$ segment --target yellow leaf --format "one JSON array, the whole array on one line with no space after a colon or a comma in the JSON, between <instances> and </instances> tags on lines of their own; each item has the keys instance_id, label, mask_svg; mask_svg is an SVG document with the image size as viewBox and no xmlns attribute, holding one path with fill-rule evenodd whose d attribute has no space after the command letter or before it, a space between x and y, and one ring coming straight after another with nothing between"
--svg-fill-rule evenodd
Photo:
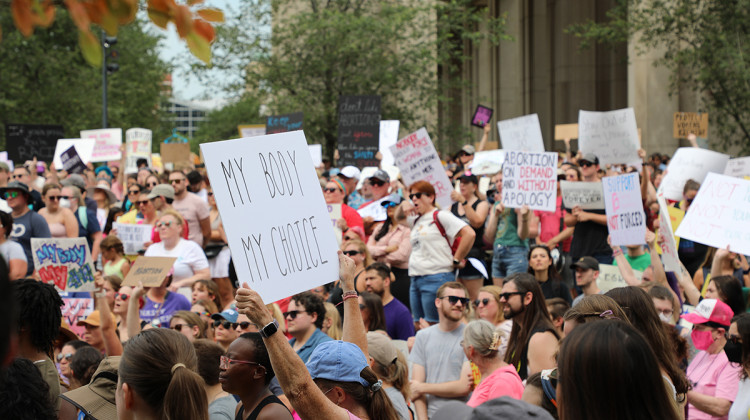
<instances>
[{"instance_id":1,"label":"yellow leaf","mask_svg":"<svg viewBox=\"0 0 750 420\"><path fill-rule=\"evenodd\" d=\"M45 0L43 4L35 3L33 9L32 8L33 13L32 17L34 25L44 27L49 27L53 23L55 14L55 6L49 0Z\"/></svg>"},{"instance_id":2,"label":"yellow leaf","mask_svg":"<svg viewBox=\"0 0 750 420\"><path fill-rule=\"evenodd\" d=\"M208 41L197 33L196 32L192 32L186 36L186 40L189 48L192 54L206 64L210 64L211 54L210 45Z\"/></svg>"},{"instance_id":3,"label":"yellow leaf","mask_svg":"<svg viewBox=\"0 0 750 420\"><path fill-rule=\"evenodd\" d=\"M33 33L32 14L31 6L29 2L31 0L12 0L11 5L11 10L15 25L18 29L25 37L29 37Z\"/></svg>"},{"instance_id":4,"label":"yellow leaf","mask_svg":"<svg viewBox=\"0 0 750 420\"><path fill-rule=\"evenodd\" d=\"M212 43L215 37L215 33L214 29L211 24L203 20L195 19L193 22L195 32L209 43Z\"/></svg>"},{"instance_id":5,"label":"yellow leaf","mask_svg":"<svg viewBox=\"0 0 750 420\"><path fill-rule=\"evenodd\" d=\"M167 25L170 20L169 15L161 11L154 9L148 8L148 15L150 19L154 24L163 29L167 29Z\"/></svg>"},{"instance_id":6,"label":"yellow leaf","mask_svg":"<svg viewBox=\"0 0 750 420\"><path fill-rule=\"evenodd\" d=\"M111 12L121 26L130 22L135 18L138 7L138 0L112 0L110 3L111 8Z\"/></svg>"},{"instance_id":7,"label":"yellow leaf","mask_svg":"<svg viewBox=\"0 0 750 420\"><path fill-rule=\"evenodd\" d=\"M101 67L102 63L102 47L99 39L88 30L84 31L78 31L79 39L79 45L85 60L91 65L95 67Z\"/></svg>"},{"instance_id":8,"label":"yellow leaf","mask_svg":"<svg viewBox=\"0 0 750 420\"><path fill-rule=\"evenodd\" d=\"M106 32L110 36L116 36L118 32L119 26L117 17L108 10L102 15L102 19L100 25Z\"/></svg>"},{"instance_id":9,"label":"yellow leaf","mask_svg":"<svg viewBox=\"0 0 750 420\"><path fill-rule=\"evenodd\" d=\"M187 4L191 6L194 5L198 4L203 3L203 0L187 0Z\"/></svg>"},{"instance_id":10,"label":"yellow leaf","mask_svg":"<svg viewBox=\"0 0 750 420\"><path fill-rule=\"evenodd\" d=\"M201 9L197 11L198 15L207 21L212 22L224 22L224 15L222 11L218 9L212 8L204 8L206 9Z\"/></svg>"}]
</instances>

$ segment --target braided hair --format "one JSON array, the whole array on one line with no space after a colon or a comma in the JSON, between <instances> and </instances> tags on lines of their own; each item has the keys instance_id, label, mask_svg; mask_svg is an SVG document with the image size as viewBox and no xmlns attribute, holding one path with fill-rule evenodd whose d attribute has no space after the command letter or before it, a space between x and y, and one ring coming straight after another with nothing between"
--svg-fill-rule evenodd
<instances>
[{"instance_id":1,"label":"braided hair","mask_svg":"<svg viewBox=\"0 0 750 420\"><path fill-rule=\"evenodd\" d=\"M31 279L21 279L11 283L11 293L16 303L15 317L18 330L24 329L28 332L31 345L38 351L51 355L54 341L59 333L62 317L61 307L64 303L54 286Z\"/></svg>"}]
</instances>

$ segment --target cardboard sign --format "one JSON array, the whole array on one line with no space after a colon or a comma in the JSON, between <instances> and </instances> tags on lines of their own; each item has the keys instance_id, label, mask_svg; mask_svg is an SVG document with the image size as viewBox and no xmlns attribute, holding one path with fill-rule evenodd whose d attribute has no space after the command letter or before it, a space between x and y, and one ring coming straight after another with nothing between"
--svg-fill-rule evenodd
<instances>
[{"instance_id":1,"label":"cardboard sign","mask_svg":"<svg viewBox=\"0 0 750 420\"><path fill-rule=\"evenodd\" d=\"M287 133L201 144L201 148L223 224L232 228L227 230L228 242L240 282L246 282L269 303L338 279L337 242L323 195L302 130Z\"/></svg>"},{"instance_id":2,"label":"cardboard sign","mask_svg":"<svg viewBox=\"0 0 750 420\"><path fill-rule=\"evenodd\" d=\"M676 232L677 236L703 244L718 248L724 248L731 244L731 251L750 256L750 181L713 173L709 173Z\"/></svg>"},{"instance_id":3,"label":"cardboard sign","mask_svg":"<svg viewBox=\"0 0 750 420\"><path fill-rule=\"evenodd\" d=\"M544 152L545 150L539 119L537 114L531 114L520 117L506 120L498 122L498 128L501 142L504 150L509 151Z\"/></svg>"},{"instance_id":4,"label":"cardboard sign","mask_svg":"<svg viewBox=\"0 0 750 420\"><path fill-rule=\"evenodd\" d=\"M187 143L160 143L160 152L162 163L171 163L175 164L182 163L191 163L190 152L190 145Z\"/></svg>"},{"instance_id":5,"label":"cardboard sign","mask_svg":"<svg viewBox=\"0 0 750 420\"><path fill-rule=\"evenodd\" d=\"M397 142L391 149L396 165L399 169L404 183L408 187L415 182L422 180L426 181L433 185L436 193L436 203L443 208L448 208L452 202L450 196L453 186L445 171L433 144L425 128L421 128L416 132L412 133Z\"/></svg>"},{"instance_id":6,"label":"cardboard sign","mask_svg":"<svg viewBox=\"0 0 750 420\"><path fill-rule=\"evenodd\" d=\"M78 326L77 323L86 319L95 309L95 303L93 298L89 297L70 297L65 293L60 293L64 304L61 309L63 319L67 322L71 330L81 338L85 332L85 326ZM72 295L84 295L84 293L78 294L69 294Z\"/></svg>"},{"instance_id":7,"label":"cardboard sign","mask_svg":"<svg viewBox=\"0 0 750 420\"><path fill-rule=\"evenodd\" d=\"M660 249L665 270L677 273L681 273L681 268L678 253L678 243L673 235L673 229L670 215L666 201L663 197L657 197L659 208L659 230L657 239L657 243Z\"/></svg>"},{"instance_id":8,"label":"cardboard sign","mask_svg":"<svg viewBox=\"0 0 750 420\"><path fill-rule=\"evenodd\" d=\"M152 164L151 158L152 146L152 131L147 129L139 128L131 128L126 131L125 136L126 140L125 147L126 158L125 169L125 174L137 173L137 161L140 159L146 159L150 168Z\"/></svg>"},{"instance_id":9,"label":"cardboard sign","mask_svg":"<svg viewBox=\"0 0 750 420\"><path fill-rule=\"evenodd\" d=\"M683 189L686 181L692 179L699 183L703 182L709 172L720 173L724 173L725 168L729 159L728 155L723 154L709 150L690 147L678 148L667 168L667 173L663 178L659 190L667 199L676 200L683 200Z\"/></svg>"},{"instance_id":10,"label":"cardboard sign","mask_svg":"<svg viewBox=\"0 0 750 420\"><path fill-rule=\"evenodd\" d=\"M576 139L578 138L578 126L577 122L572 124L559 124L555 126L555 131L554 138L555 140Z\"/></svg>"},{"instance_id":11,"label":"cardboard sign","mask_svg":"<svg viewBox=\"0 0 750 420\"><path fill-rule=\"evenodd\" d=\"M610 164L626 164L640 160L637 153L639 146L638 131L634 112L632 108L623 109L605 112L579 111L579 147L584 154L592 153L598 157L601 165Z\"/></svg>"},{"instance_id":12,"label":"cardboard sign","mask_svg":"<svg viewBox=\"0 0 750 420\"><path fill-rule=\"evenodd\" d=\"M743 178L750 175L750 157L742 157L738 158L730 159L727 163L724 171L724 175L726 175L739 178Z\"/></svg>"},{"instance_id":13,"label":"cardboard sign","mask_svg":"<svg viewBox=\"0 0 750 420\"><path fill-rule=\"evenodd\" d=\"M707 138L708 134L709 113L682 112L674 113L673 122L673 138L687 138L690 133L694 134L697 137Z\"/></svg>"},{"instance_id":14,"label":"cardboard sign","mask_svg":"<svg viewBox=\"0 0 750 420\"><path fill-rule=\"evenodd\" d=\"M138 255L138 251L145 249L144 244L152 241L151 240L152 230L153 226L148 224L126 224L114 222L112 226L117 232L117 237L122 241L124 248L125 255Z\"/></svg>"},{"instance_id":15,"label":"cardboard sign","mask_svg":"<svg viewBox=\"0 0 750 420\"><path fill-rule=\"evenodd\" d=\"M23 163L36 157L40 161L48 162L53 159L56 143L58 139L66 137L62 125L19 124L6 124L6 147L10 160L19 163Z\"/></svg>"},{"instance_id":16,"label":"cardboard sign","mask_svg":"<svg viewBox=\"0 0 750 420\"><path fill-rule=\"evenodd\" d=\"M629 286L625 281L618 267L614 265L600 264L599 267L599 275L596 281L598 286L602 293L605 293L615 288ZM634 275L638 281L642 279L643 272L637 270L633 270Z\"/></svg>"},{"instance_id":17,"label":"cardboard sign","mask_svg":"<svg viewBox=\"0 0 750 420\"><path fill-rule=\"evenodd\" d=\"M140 281L144 287L158 287L162 284L172 268L177 258L171 257L154 257L138 256L129 271L121 285L135 287Z\"/></svg>"},{"instance_id":18,"label":"cardboard sign","mask_svg":"<svg viewBox=\"0 0 750 420\"><path fill-rule=\"evenodd\" d=\"M381 167L394 165L394 159L390 149L398 140L400 124L400 120L380 120L380 132L379 136L380 140L379 145L379 150L381 154L381 162L380 160Z\"/></svg>"},{"instance_id":19,"label":"cardboard sign","mask_svg":"<svg viewBox=\"0 0 750 420\"><path fill-rule=\"evenodd\" d=\"M363 219L366 217L372 217L374 221L378 222L381 221L385 221L387 218L387 213L386 209L382 205L382 201L388 201L391 197L387 196L370 204L364 207L360 207L357 211Z\"/></svg>"},{"instance_id":20,"label":"cardboard sign","mask_svg":"<svg viewBox=\"0 0 750 420\"><path fill-rule=\"evenodd\" d=\"M311 145L307 145L309 150L313 164L316 168L322 166L322 145L318 144Z\"/></svg>"},{"instance_id":21,"label":"cardboard sign","mask_svg":"<svg viewBox=\"0 0 750 420\"><path fill-rule=\"evenodd\" d=\"M54 285L60 291L95 291L93 263L86 238L80 237L78 238L31 238L31 248L34 266L43 282Z\"/></svg>"},{"instance_id":22,"label":"cardboard sign","mask_svg":"<svg viewBox=\"0 0 750 420\"><path fill-rule=\"evenodd\" d=\"M505 159L505 151L501 149L487 151L477 152L469 166L473 175L493 175L501 171L503 163Z\"/></svg>"},{"instance_id":23,"label":"cardboard sign","mask_svg":"<svg viewBox=\"0 0 750 420\"><path fill-rule=\"evenodd\" d=\"M70 146L65 152L64 151L60 157L63 164L61 168L69 173L75 173L79 174L83 173L86 168L86 166L81 159L76 150L76 146Z\"/></svg>"},{"instance_id":24,"label":"cardboard sign","mask_svg":"<svg viewBox=\"0 0 750 420\"><path fill-rule=\"evenodd\" d=\"M380 118L381 100L380 96L339 96L339 113L338 148L340 159L336 162L340 167L351 165L360 168L368 166L378 166L379 162L375 157L379 149L380 135Z\"/></svg>"},{"instance_id":25,"label":"cardboard sign","mask_svg":"<svg viewBox=\"0 0 750 420\"><path fill-rule=\"evenodd\" d=\"M478 105L474 113L471 121L471 125L482 128L487 124L488 124L492 117L494 111L490 108L486 107L482 105Z\"/></svg>"},{"instance_id":26,"label":"cardboard sign","mask_svg":"<svg viewBox=\"0 0 750 420\"><path fill-rule=\"evenodd\" d=\"M608 230L611 236L611 242L612 246L645 244L646 219L641 196L639 178L637 173L629 173L627 174L603 178L602 182Z\"/></svg>"},{"instance_id":27,"label":"cardboard sign","mask_svg":"<svg viewBox=\"0 0 750 420\"><path fill-rule=\"evenodd\" d=\"M253 137L260 136L266 134L266 128L265 124L255 124L251 125L238 125L239 138Z\"/></svg>"},{"instance_id":28,"label":"cardboard sign","mask_svg":"<svg viewBox=\"0 0 750 420\"><path fill-rule=\"evenodd\" d=\"M108 129L86 130L80 131L81 139L92 138L96 140L91 162L104 162L116 160L121 160L122 128L106 128Z\"/></svg>"},{"instance_id":29,"label":"cardboard sign","mask_svg":"<svg viewBox=\"0 0 750 420\"><path fill-rule=\"evenodd\" d=\"M528 152L506 151L506 158L503 168L502 205L509 208L520 208L526 204L531 210L537 210L554 212L556 208L557 152Z\"/></svg>"},{"instance_id":30,"label":"cardboard sign","mask_svg":"<svg viewBox=\"0 0 750 420\"><path fill-rule=\"evenodd\" d=\"M304 114L301 112L295 112L297 113L278 115L274 115L267 117L265 132L266 135L270 134L283 133L292 131L303 130Z\"/></svg>"},{"instance_id":31,"label":"cardboard sign","mask_svg":"<svg viewBox=\"0 0 750 420\"><path fill-rule=\"evenodd\" d=\"M563 204L567 209L571 209L577 206L584 210L598 210L605 209L602 182L582 182L560 181L561 192L563 199Z\"/></svg>"}]
</instances>

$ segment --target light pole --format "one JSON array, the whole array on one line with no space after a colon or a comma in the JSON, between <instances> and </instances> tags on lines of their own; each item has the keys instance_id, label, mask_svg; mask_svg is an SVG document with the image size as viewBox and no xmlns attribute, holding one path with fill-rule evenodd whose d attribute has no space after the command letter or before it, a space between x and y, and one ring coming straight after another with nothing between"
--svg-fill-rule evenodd
<instances>
[{"instance_id":1,"label":"light pole","mask_svg":"<svg viewBox=\"0 0 750 420\"><path fill-rule=\"evenodd\" d=\"M117 42L117 38L106 36L106 32L102 31L102 47L103 45L102 63L102 128L108 128L108 115L107 92L107 78L108 74L113 73L119 70L119 65L116 61L118 57L118 52L110 47L114 46Z\"/></svg>"}]
</instances>

